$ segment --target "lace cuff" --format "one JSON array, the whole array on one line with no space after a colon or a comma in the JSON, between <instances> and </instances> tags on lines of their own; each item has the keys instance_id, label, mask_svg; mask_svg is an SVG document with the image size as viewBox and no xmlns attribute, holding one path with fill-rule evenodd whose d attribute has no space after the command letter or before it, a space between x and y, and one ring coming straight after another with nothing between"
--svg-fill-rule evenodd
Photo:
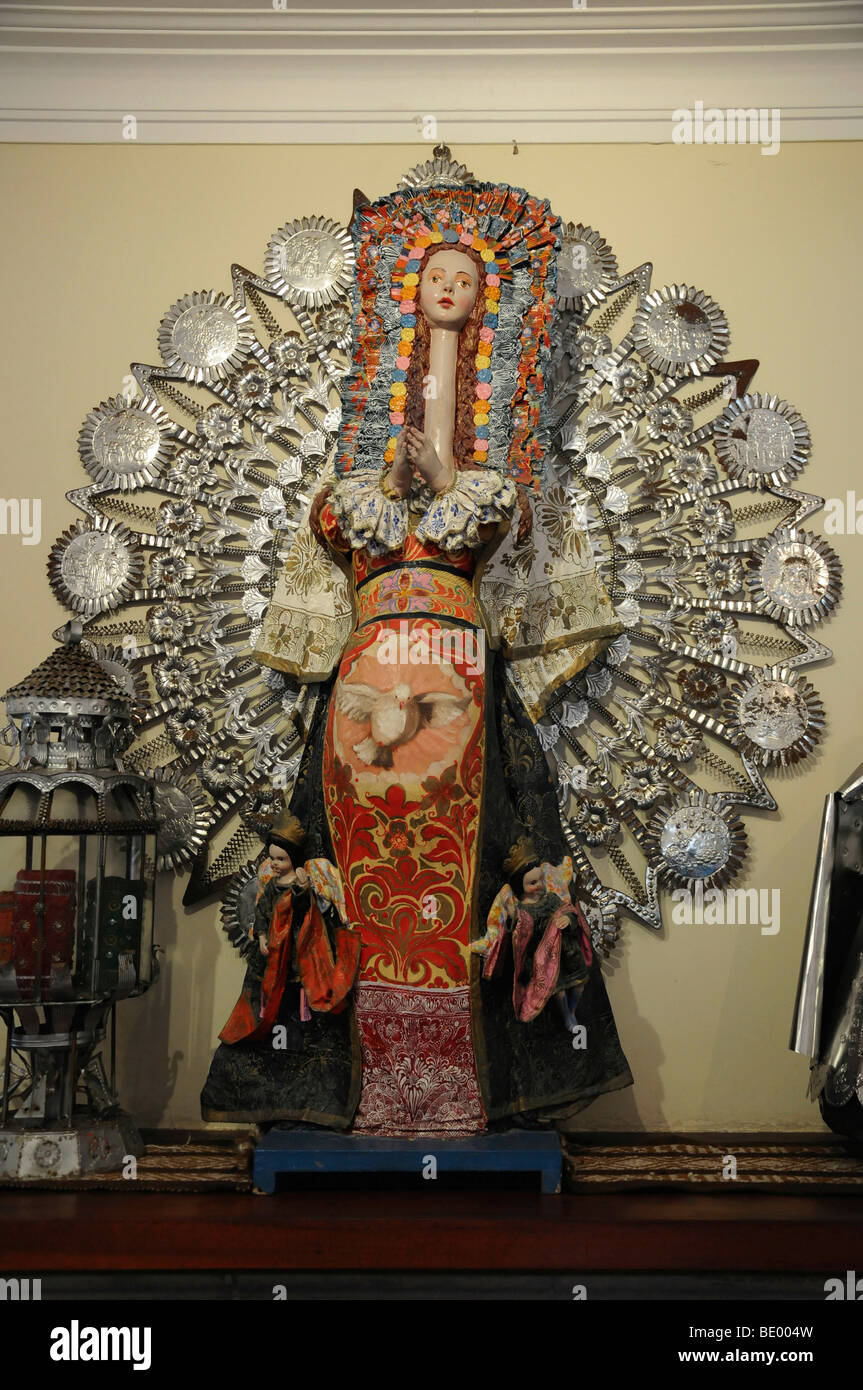
<instances>
[{"instance_id":1,"label":"lace cuff","mask_svg":"<svg viewBox=\"0 0 863 1390\"><path fill-rule=\"evenodd\" d=\"M363 470L343 478L329 498L329 505L339 523L340 530L352 549L366 549L369 554L379 556L397 548L405 543L408 527L407 507L404 499L387 496L382 487L382 478L377 471Z\"/></svg>"},{"instance_id":2,"label":"lace cuff","mask_svg":"<svg viewBox=\"0 0 863 1390\"><path fill-rule=\"evenodd\" d=\"M452 485L441 493L433 494L417 527L416 534L420 540L433 542L445 551L453 552L463 548L479 549L484 543L478 532L480 525L512 516L517 497L514 481L489 468L456 472Z\"/></svg>"}]
</instances>

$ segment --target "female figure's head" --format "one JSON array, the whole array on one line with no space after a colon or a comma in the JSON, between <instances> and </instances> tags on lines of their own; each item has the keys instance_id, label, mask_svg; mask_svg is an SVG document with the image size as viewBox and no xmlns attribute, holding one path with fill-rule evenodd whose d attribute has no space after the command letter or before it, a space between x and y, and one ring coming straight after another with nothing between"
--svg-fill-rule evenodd
<instances>
[{"instance_id":1,"label":"female figure's head","mask_svg":"<svg viewBox=\"0 0 863 1390\"><path fill-rule=\"evenodd\" d=\"M294 856L297 852L297 846L291 844L286 840L276 837L267 837L266 851L273 868L279 878L288 874L295 868Z\"/></svg>"},{"instance_id":2,"label":"female figure's head","mask_svg":"<svg viewBox=\"0 0 863 1390\"><path fill-rule=\"evenodd\" d=\"M421 278L419 302L424 319L431 326L461 332L476 305L481 263L460 249L446 248L434 253L428 260Z\"/></svg>"},{"instance_id":3,"label":"female figure's head","mask_svg":"<svg viewBox=\"0 0 863 1390\"><path fill-rule=\"evenodd\" d=\"M420 279L415 340L406 379L405 425L423 429L427 392L431 330L437 328L459 333L456 373L456 402L453 441L453 455L457 469L471 469L479 466L474 456L477 368L476 363L480 331L486 308L483 287L485 266L478 252L468 247L446 247L427 257Z\"/></svg>"},{"instance_id":4,"label":"female figure's head","mask_svg":"<svg viewBox=\"0 0 863 1390\"><path fill-rule=\"evenodd\" d=\"M508 883L517 898L528 896L539 895L542 888L542 877L541 861L534 845L527 836L520 836L516 843L512 845L502 867Z\"/></svg>"},{"instance_id":5,"label":"female figure's head","mask_svg":"<svg viewBox=\"0 0 863 1390\"><path fill-rule=\"evenodd\" d=\"M271 825L262 835L267 854L273 867L282 877L303 862L303 845L306 838L306 833L299 819L285 809L275 817Z\"/></svg>"},{"instance_id":6,"label":"female figure's head","mask_svg":"<svg viewBox=\"0 0 863 1390\"><path fill-rule=\"evenodd\" d=\"M535 861L522 866L510 876L509 883L516 897L518 898L539 896L542 890L542 870L539 862Z\"/></svg>"}]
</instances>

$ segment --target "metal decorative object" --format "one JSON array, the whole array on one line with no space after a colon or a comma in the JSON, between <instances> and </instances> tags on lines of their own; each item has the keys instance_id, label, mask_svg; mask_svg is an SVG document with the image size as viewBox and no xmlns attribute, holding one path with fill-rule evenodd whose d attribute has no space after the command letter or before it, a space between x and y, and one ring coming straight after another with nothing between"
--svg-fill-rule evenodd
<instances>
[{"instance_id":1,"label":"metal decorative object","mask_svg":"<svg viewBox=\"0 0 863 1390\"><path fill-rule=\"evenodd\" d=\"M818 1100L824 1120L834 1131L863 1141L863 937L860 926L860 902L863 883L863 769L861 765L838 791L829 794L825 802L790 1044L792 1050L810 1057L811 1065L809 1095Z\"/></svg>"},{"instance_id":2,"label":"metal decorative object","mask_svg":"<svg viewBox=\"0 0 863 1390\"><path fill-rule=\"evenodd\" d=\"M5 863L20 864L15 879L0 891L0 1014L7 1033L0 1102L0 1181L20 1182L77 1176L86 1171L115 1169L144 1150L130 1117L118 1107L115 1072L115 1003L145 992L156 975L153 936L155 880L153 861L157 823L150 783L124 766L122 756L134 737L130 696L82 642L79 622L64 629L64 645L4 696L10 721L2 734L17 751L17 765L0 775L0 834L7 848ZM110 1027L110 1065L107 1071L101 1051Z\"/></svg>"},{"instance_id":3,"label":"metal decorative object","mask_svg":"<svg viewBox=\"0 0 863 1390\"><path fill-rule=\"evenodd\" d=\"M752 546L750 585L755 603L772 617L776 617L790 625L808 625L826 614L837 602L841 587L839 562L832 550L817 536L794 529L780 529Z\"/></svg>"},{"instance_id":4,"label":"metal decorative object","mask_svg":"<svg viewBox=\"0 0 863 1390\"><path fill-rule=\"evenodd\" d=\"M242 364L254 341L250 321L242 306L223 294L212 292L188 294L172 305L163 318L159 330L159 346L166 365L194 382L211 384L225 379Z\"/></svg>"},{"instance_id":5,"label":"metal decorative object","mask_svg":"<svg viewBox=\"0 0 863 1390\"><path fill-rule=\"evenodd\" d=\"M88 414L78 437L79 454L86 469L95 482L123 489L140 487L154 480L162 472L170 454L167 444L170 419L154 401L136 403L120 396L103 402Z\"/></svg>"},{"instance_id":6,"label":"metal decorative object","mask_svg":"<svg viewBox=\"0 0 863 1390\"><path fill-rule=\"evenodd\" d=\"M287 300L305 308L315 308L331 304L349 289L355 260L353 248L347 230L331 220L302 218L281 228L270 240L265 262L268 279Z\"/></svg>"},{"instance_id":7,"label":"metal decorative object","mask_svg":"<svg viewBox=\"0 0 863 1390\"><path fill-rule=\"evenodd\" d=\"M700 882L703 886L718 887L733 879L741 865L745 854L746 840L742 825L722 799L699 790L689 792L686 797L676 800L669 809L657 811L653 818L652 827L662 871L667 878L691 887Z\"/></svg>"},{"instance_id":8,"label":"metal decorative object","mask_svg":"<svg viewBox=\"0 0 863 1390\"><path fill-rule=\"evenodd\" d=\"M750 673L732 689L725 707L729 727L736 731L736 743L747 757L762 766L773 764L789 765L808 755L819 740L825 724L823 707L811 684L794 672L784 669L777 669L763 674Z\"/></svg>"},{"instance_id":9,"label":"metal decorative object","mask_svg":"<svg viewBox=\"0 0 863 1390\"><path fill-rule=\"evenodd\" d=\"M552 353L543 388L553 422L540 435L545 453L537 513L570 561L593 557L625 630L585 671L558 686L536 730L556 775L563 830L584 884L602 908L605 944L616 936L608 915L626 913L654 930L661 925L659 882L726 883L741 867L745 843L740 817L750 808L777 809L761 771L804 761L823 730L822 705L799 671L831 655L812 631L833 609L840 593L839 562L823 540L802 528L823 500L793 487L810 454L809 432L795 409L776 395L747 393L757 362L724 360L730 334L723 310L699 288L679 284L652 289L649 262L621 273L613 249L595 228L565 222L558 260L558 317L549 325ZM155 768L164 815L159 863L179 869L196 857L187 902L223 887L248 861L254 833L292 788L319 689L259 668L249 656L284 566L310 573L318 555L306 529L310 499L331 476L343 385L350 368L352 246L346 228L319 216L285 222L265 247L263 274L233 267L229 294L212 291L179 298L162 320L158 336L164 364L133 367L140 393L130 418L110 402L89 413L84 461L93 481L71 495L87 518L75 532L81 555L62 537L51 563L55 593L84 617L91 642L123 651L129 668L148 680L150 701L125 759L139 771ZM442 146L403 177L402 189L440 189L440 200L473 182L473 175ZM517 588L537 557L511 540L494 581L502 594ZM97 441L98 422L113 411L116 435ZM548 622L559 621L560 595L548 584ZM93 545L98 580L80 562ZM99 567L118 571L113 589ZM519 689L528 709L538 692Z\"/></svg>"},{"instance_id":10,"label":"metal decorative object","mask_svg":"<svg viewBox=\"0 0 863 1390\"><path fill-rule=\"evenodd\" d=\"M755 487L766 481L778 487L789 482L805 468L811 449L809 430L795 409L777 398L758 394L746 395L730 402L714 429L714 442L717 456L732 478L741 479Z\"/></svg>"},{"instance_id":11,"label":"metal decorative object","mask_svg":"<svg viewBox=\"0 0 863 1390\"><path fill-rule=\"evenodd\" d=\"M87 617L114 608L132 596L143 574L143 557L137 548L133 534L116 522L99 517L90 525L80 519L56 541L49 558L49 581L58 600L77 613Z\"/></svg>"}]
</instances>

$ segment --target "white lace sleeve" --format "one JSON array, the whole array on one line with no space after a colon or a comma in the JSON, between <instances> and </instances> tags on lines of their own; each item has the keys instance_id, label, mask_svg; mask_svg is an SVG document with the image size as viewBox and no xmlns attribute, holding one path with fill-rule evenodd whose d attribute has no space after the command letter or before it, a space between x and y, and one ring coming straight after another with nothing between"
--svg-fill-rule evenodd
<instances>
[{"instance_id":1,"label":"white lace sleeve","mask_svg":"<svg viewBox=\"0 0 863 1390\"><path fill-rule=\"evenodd\" d=\"M417 527L416 534L420 540L433 542L444 550L451 552L464 548L479 549L484 543L478 532L479 525L511 517L516 503L516 488L512 480L491 469L457 471L451 488L433 496Z\"/></svg>"},{"instance_id":2,"label":"white lace sleeve","mask_svg":"<svg viewBox=\"0 0 863 1390\"><path fill-rule=\"evenodd\" d=\"M372 470L363 470L343 478L329 498L329 504L338 521L341 532L353 549L366 549L370 554L378 556L404 545L408 528L408 514L406 500L389 498L381 488L379 472Z\"/></svg>"}]
</instances>

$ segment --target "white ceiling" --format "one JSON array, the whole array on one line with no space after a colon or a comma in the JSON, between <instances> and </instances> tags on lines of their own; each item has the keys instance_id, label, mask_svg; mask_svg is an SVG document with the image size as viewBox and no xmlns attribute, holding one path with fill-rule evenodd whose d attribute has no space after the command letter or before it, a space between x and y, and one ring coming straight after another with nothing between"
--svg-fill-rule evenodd
<instances>
[{"instance_id":1,"label":"white ceiling","mask_svg":"<svg viewBox=\"0 0 863 1390\"><path fill-rule=\"evenodd\" d=\"M697 0L684 4L603 3L431 5L378 0L377 5L302 6L280 0L123 5L94 0L87 4L0 4L0 141L107 141L117 139L122 116L133 114L146 142L414 142L425 118L435 118L438 138L454 142L669 141L671 111L700 102L706 107L780 109L783 140L863 138L863 2L720 4Z\"/></svg>"}]
</instances>

